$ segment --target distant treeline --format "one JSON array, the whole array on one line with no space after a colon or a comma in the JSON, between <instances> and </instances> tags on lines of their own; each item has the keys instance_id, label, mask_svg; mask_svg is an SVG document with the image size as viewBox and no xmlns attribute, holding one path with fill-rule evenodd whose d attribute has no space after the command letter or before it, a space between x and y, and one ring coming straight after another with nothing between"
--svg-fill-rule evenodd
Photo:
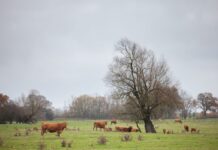
<instances>
[{"instance_id":1,"label":"distant treeline","mask_svg":"<svg viewBox=\"0 0 218 150\"><path fill-rule=\"evenodd\" d=\"M126 108L126 105L121 101L114 100L114 99L110 97L96 96L82 95L80 96L72 99L72 103L70 105L66 111L65 109L65 117L69 118L73 118L98 119L116 118L123 119L129 119L132 117L127 113L128 109L130 111L131 108ZM168 104L170 105L168 106L162 107L161 109L157 109L153 115L152 114L152 118L173 118L176 116L177 106Z\"/></svg>"},{"instance_id":2,"label":"distant treeline","mask_svg":"<svg viewBox=\"0 0 218 150\"><path fill-rule=\"evenodd\" d=\"M103 96L98 96L80 95L82 96L72 98L72 102L63 110L59 110L52 107L52 103L48 100L36 90L32 90L27 96L23 95L16 100L10 100L9 96L4 94L0 93L0 124L7 123L14 123L12 122L21 123L33 123L39 120L52 120L55 118L94 119L121 119L136 120L135 116L131 116L135 109L128 104L121 100L116 100L115 98ZM156 108L153 112L151 116L152 119L156 119L163 118L161 119L170 118L174 118L179 117L184 119L194 117L198 118L207 117L218 117L217 110L217 98L212 96L212 94L208 93L200 93L196 101L183 92L180 92L180 101L177 103L169 103L166 105ZM210 113L206 113L203 110L202 113L196 113L196 109L207 107L204 104L207 104L208 109L206 111L210 110ZM207 103L203 102L207 100Z\"/></svg>"}]
</instances>

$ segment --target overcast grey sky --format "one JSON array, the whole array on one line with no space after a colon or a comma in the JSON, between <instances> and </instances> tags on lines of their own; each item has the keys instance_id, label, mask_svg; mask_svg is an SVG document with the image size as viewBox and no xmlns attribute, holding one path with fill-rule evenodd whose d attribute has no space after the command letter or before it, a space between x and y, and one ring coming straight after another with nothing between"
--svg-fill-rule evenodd
<instances>
[{"instance_id":1,"label":"overcast grey sky","mask_svg":"<svg viewBox=\"0 0 218 150\"><path fill-rule=\"evenodd\" d=\"M153 50L158 57L164 57L169 65L173 78L180 83L180 87L194 97L199 93L209 91L218 97L218 84L217 80L218 74L218 0L161 0L157 1L153 0L148 1L144 0L101 0L97 1L85 0L0 0L0 91L8 95L13 99L18 98L22 93L27 94L32 89L37 89L52 102L55 107L63 108L64 104L68 103L72 96L78 96L82 94L101 95L108 94L108 89L103 80L108 70L108 66L111 62L115 54L114 47L117 41L124 37L126 37L136 42L142 46Z\"/></svg>"}]
</instances>

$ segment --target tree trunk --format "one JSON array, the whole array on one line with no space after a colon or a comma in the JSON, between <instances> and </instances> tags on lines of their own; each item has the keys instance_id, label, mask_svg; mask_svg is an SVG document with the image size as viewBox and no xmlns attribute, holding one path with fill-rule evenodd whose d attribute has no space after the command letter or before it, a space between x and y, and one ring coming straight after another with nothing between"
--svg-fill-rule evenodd
<instances>
[{"instance_id":1,"label":"tree trunk","mask_svg":"<svg viewBox=\"0 0 218 150\"><path fill-rule=\"evenodd\" d=\"M208 117L206 115L206 111L203 111L203 118L204 118Z\"/></svg>"},{"instance_id":2,"label":"tree trunk","mask_svg":"<svg viewBox=\"0 0 218 150\"><path fill-rule=\"evenodd\" d=\"M150 118L150 114L147 114L149 115L145 115L147 116L143 119L146 133L156 133L156 131L152 122Z\"/></svg>"}]
</instances>

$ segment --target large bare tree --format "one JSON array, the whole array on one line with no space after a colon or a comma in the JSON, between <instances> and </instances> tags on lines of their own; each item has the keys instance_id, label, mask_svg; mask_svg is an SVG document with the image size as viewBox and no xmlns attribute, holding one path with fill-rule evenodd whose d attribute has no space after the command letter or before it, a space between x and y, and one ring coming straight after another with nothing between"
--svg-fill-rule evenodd
<instances>
[{"instance_id":1,"label":"large bare tree","mask_svg":"<svg viewBox=\"0 0 218 150\"><path fill-rule=\"evenodd\" d=\"M128 106L134 108L131 112L135 112L131 114L133 115L135 114L136 118L140 119L144 121L145 131L148 133L157 133L151 120L152 112L158 107L168 103L171 103L177 100L179 96L177 90L174 86L171 86L170 78L169 78L167 65L165 61L158 61L155 57L152 51L141 47L137 44L127 39L121 39L116 46L116 50L120 53L114 59L111 65L110 65L108 74L106 78L107 83L112 86L114 98L115 97L124 101L125 101Z\"/></svg>"}]
</instances>

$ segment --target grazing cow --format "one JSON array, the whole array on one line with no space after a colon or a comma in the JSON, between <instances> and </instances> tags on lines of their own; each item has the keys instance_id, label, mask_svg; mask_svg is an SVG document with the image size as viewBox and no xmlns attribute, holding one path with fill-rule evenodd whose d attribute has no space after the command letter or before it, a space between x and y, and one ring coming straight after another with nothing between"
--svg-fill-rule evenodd
<instances>
[{"instance_id":1,"label":"grazing cow","mask_svg":"<svg viewBox=\"0 0 218 150\"><path fill-rule=\"evenodd\" d=\"M43 134L47 132L47 131L51 133L57 132L57 136L61 136L60 135L65 128L67 127L67 123L65 122L61 123L42 123L41 128L41 135L45 135Z\"/></svg>"},{"instance_id":2,"label":"grazing cow","mask_svg":"<svg viewBox=\"0 0 218 150\"><path fill-rule=\"evenodd\" d=\"M132 127L131 132L139 132L139 129L133 128Z\"/></svg>"},{"instance_id":3,"label":"grazing cow","mask_svg":"<svg viewBox=\"0 0 218 150\"><path fill-rule=\"evenodd\" d=\"M111 129L113 128L105 128L104 131L108 131L108 132L113 130Z\"/></svg>"},{"instance_id":4,"label":"grazing cow","mask_svg":"<svg viewBox=\"0 0 218 150\"><path fill-rule=\"evenodd\" d=\"M95 121L93 124L93 131L95 128L97 132L97 128L100 128L100 130L103 129L105 129L106 124L107 126L107 121Z\"/></svg>"},{"instance_id":5,"label":"grazing cow","mask_svg":"<svg viewBox=\"0 0 218 150\"><path fill-rule=\"evenodd\" d=\"M121 127L117 126L115 128L116 131L120 131L121 129Z\"/></svg>"},{"instance_id":6,"label":"grazing cow","mask_svg":"<svg viewBox=\"0 0 218 150\"><path fill-rule=\"evenodd\" d=\"M193 133L197 131L197 129L195 128L191 128L191 133Z\"/></svg>"},{"instance_id":7,"label":"grazing cow","mask_svg":"<svg viewBox=\"0 0 218 150\"><path fill-rule=\"evenodd\" d=\"M113 119L112 121L111 119L111 124L117 124L117 120Z\"/></svg>"},{"instance_id":8,"label":"grazing cow","mask_svg":"<svg viewBox=\"0 0 218 150\"><path fill-rule=\"evenodd\" d=\"M125 132L131 132L132 130L132 126L126 127L121 127L117 126L115 127L116 131Z\"/></svg>"},{"instance_id":9,"label":"grazing cow","mask_svg":"<svg viewBox=\"0 0 218 150\"><path fill-rule=\"evenodd\" d=\"M166 134L166 129L163 129L163 133Z\"/></svg>"},{"instance_id":10,"label":"grazing cow","mask_svg":"<svg viewBox=\"0 0 218 150\"><path fill-rule=\"evenodd\" d=\"M191 128L191 133L199 133L200 131L200 130L195 128Z\"/></svg>"},{"instance_id":11,"label":"grazing cow","mask_svg":"<svg viewBox=\"0 0 218 150\"><path fill-rule=\"evenodd\" d=\"M175 121L174 119L175 123L182 123L182 120L180 119L175 119Z\"/></svg>"},{"instance_id":12,"label":"grazing cow","mask_svg":"<svg viewBox=\"0 0 218 150\"><path fill-rule=\"evenodd\" d=\"M186 132L189 132L189 126L188 125L184 125L184 128Z\"/></svg>"}]
</instances>

